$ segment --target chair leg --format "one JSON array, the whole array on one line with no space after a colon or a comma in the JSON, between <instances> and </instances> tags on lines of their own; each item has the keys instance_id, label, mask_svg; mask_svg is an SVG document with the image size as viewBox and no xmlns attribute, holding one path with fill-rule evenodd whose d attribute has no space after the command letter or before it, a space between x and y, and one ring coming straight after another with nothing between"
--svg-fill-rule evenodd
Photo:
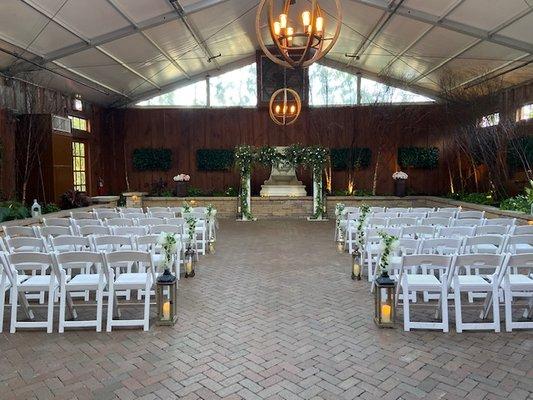
<instances>
[{"instance_id":1,"label":"chair leg","mask_svg":"<svg viewBox=\"0 0 533 400\"><path fill-rule=\"evenodd\" d=\"M52 333L53 329L53 315L54 303L54 299L56 292L56 288L50 287L49 290L48 297L47 318L47 333Z\"/></svg>"},{"instance_id":2,"label":"chair leg","mask_svg":"<svg viewBox=\"0 0 533 400\"><path fill-rule=\"evenodd\" d=\"M108 333L112 331L112 327L114 310L114 305L115 295L113 290L112 287L109 287L108 296L108 300L107 321L107 325L106 329Z\"/></svg>"},{"instance_id":3,"label":"chair leg","mask_svg":"<svg viewBox=\"0 0 533 400\"><path fill-rule=\"evenodd\" d=\"M494 324L495 332L500 332L500 315L499 304L498 287L496 282L494 282L493 285L492 297L493 303L493 320ZM487 293L487 298L489 297L489 293Z\"/></svg>"},{"instance_id":4,"label":"chair leg","mask_svg":"<svg viewBox=\"0 0 533 400\"><path fill-rule=\"evenodd\" d=\"M98 287L96 293L96 300L97 304L96 315L96 331L101 333L102 325L103 303L103 287Z\"/></svg>"},{"instance_id":5,"label":"chair leg","mask_svg":"<svg viewBox=\"0 0 533 400\"><path fill-rule=\"evenodd\" d=\"M462 321L461 296L460 287L456 284L455 283L454 292L454 301L455 311L456 325L456 329L457 333L462 333Z\"/></svg>"},{"instance_id":6,"label":"chair leg","mask_svg":"<svg viewBox=\"0 0 533 400\"><path fill-rule=\"evenodd\" d=\"M506 331L508 332L512 332L512 294L510 288L507 284L504 291L505 305L505 317Z\"/></svg>"},{"instance_id":7,"label":"chair leg","mask_svg":"<svg viewBox=\"0 0 533 400\"><path fill-rule=\"evenodd\" d=\"M17 316L18 298L18 292L17 288L12 287L10 293L11 311L10 332L11 333L15 333L16 331Z\"/></svg>"},{"instance_id":8,"label":"chair leg","mask_svg":"<svg viewBox=\"0 0 533 400\"><path fill-rule=\"evenodd\" d=\"M59 311L59 333L64 333L65 318L66 310L66 288L62 287L60 292Z\"/></svg>"},{"instance_id":9,"label":"chair leg","mask_svg":"<svg viewBox=\"0 0 533 400\"><path fill-rule=\"evenodd\" d=\"M146 291L144 307L144 331L149 331L149 327L150 307L150 293L151 281L152 280L148 279L145 290Z\"/></svg>"},{"instance_id":10,"label":"chair leg","mask_svg":"<svg viewBox=\"0 0 533 400\"><path fill-rule=\"evenodd\" d=\"M3 331L4 310L5 300L5 291L2 290L2 294L0 300L0 333L4 332ZM4 285L4 284L3 280L0 284Z\"/></svg>"},{"instance_id":11,"label":"chair leg","mask_svg":"<svg viewBox=\"0 0 533 400\"><path fill-rule=\"evenodd\" d=\"M447 333L448 331L449 333L449 327L448 306L448 297L447 288L445 283L443 283L441 291L441 298L442 316L443 332Z\"/></svg>"},{"instance_id":12,"label":"chair leg","mask_svg":"<svg viewBox=\"0 0 533 400\"><path fill-rule=\"evenodd\" d=\"M409 305L409 291L407 287L403 286L402 290L403 296L403 302L404 322L404 331L410 331L410 326Z\"/></svg>"}]
</instances>

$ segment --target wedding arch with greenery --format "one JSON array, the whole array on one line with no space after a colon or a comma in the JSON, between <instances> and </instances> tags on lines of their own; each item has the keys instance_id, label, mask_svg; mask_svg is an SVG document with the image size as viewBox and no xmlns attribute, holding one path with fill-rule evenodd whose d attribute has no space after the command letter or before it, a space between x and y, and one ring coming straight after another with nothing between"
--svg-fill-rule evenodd
<instances>
[{"instance_id":1,"label":"wedding arch with greenery","mask_svg":"<svg viewBox=\"0 0 533 400\"><path fill-rule=\"evenodd\" d=\"M329 159L329 149L321 146L313 146L305 147L299 144L294 144L285 148L282 152L272 146L254 147L247 145L242 145L237 147L235 153L235 164L240 174L239 212L243 220L254 220L251 210L251 174L254 165L261 165L270 167L279 163L283 162L295 168L301 165L311 170L313 177L313 214L309 219L320 220L325 219L326 213L325 197L323 189L323 171Z\"/></svg>"}]
</instances>

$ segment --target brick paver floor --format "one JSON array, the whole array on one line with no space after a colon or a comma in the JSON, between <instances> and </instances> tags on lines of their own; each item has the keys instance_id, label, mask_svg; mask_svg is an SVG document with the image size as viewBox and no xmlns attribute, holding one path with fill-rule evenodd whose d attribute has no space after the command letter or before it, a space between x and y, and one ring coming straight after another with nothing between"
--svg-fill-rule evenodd
<instances>
[{"instance_id":1,"label":"brick paver floor","mask_svg":"<svg viewBox=\"0 0 533 400\"><path fill-rule=\"evenodd\" d=\"M196 278L179 281L180 314L177 326L170 328L152 326L148 333L135 329L118 329L110 333L98 333L88 330L70 330L64 334L27 331L0 335L0 399L64 398L69 399L220 399L505 399L533 399L533 333L526 331L507 333L482 332L457 334L428 331L379 330L372 323L372 300L367 282L353 282L347 275L348 256L335 253L332 223L313 223L305 221L259 221L253 224L222 220L216 254L202 258Z\"/></svg>"}]
</instances>

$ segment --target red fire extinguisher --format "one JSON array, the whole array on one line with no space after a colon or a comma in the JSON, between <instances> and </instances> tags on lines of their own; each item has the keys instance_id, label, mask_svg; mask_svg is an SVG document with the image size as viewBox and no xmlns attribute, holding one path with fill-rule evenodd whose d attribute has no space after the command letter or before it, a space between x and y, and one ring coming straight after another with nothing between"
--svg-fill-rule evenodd
<instances>
[{"instance_id":1,"label":"red fire extinguisher","mask_svg":"<svg viewBox=\"0 0 533 400\"><path fill-rule=\"evenodd\" d=\"M105 195L104 190L104 180L100 177L98 177L97 182L97 190L98 196L102 196Z\"/></svg>"}]
</instances>

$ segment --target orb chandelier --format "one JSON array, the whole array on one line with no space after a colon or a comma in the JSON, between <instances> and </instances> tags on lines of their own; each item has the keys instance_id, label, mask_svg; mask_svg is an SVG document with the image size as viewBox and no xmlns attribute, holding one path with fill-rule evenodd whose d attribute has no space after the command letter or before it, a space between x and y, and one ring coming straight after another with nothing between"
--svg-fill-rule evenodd
<instances>
[{"instance_id":1,"label":"orb chandelier","mask_svg":"<svg viewBox=\"0 0 533 400\"><path fill-rule=\"evenodd\" d=\"M337 12L335 16L330 16L329 20L326 20L326 14L321 8L317 0L305 0L305 5L310 4L310 9L304 9L300 15L295 15L299 12L295 8L296 0L261 0L256 15L256 31L259 43L266 56L275 63L287 68L308 67L326 55L334 45L339 37L342 21L340 0L335 0ZM268 7L268 26L274 47L265 44L261 31L264 9ZM328 36L326 32L326 22L336 23L333 36ZM283 7L280 14L275 16L274 4L283 1Z\"/></svg>"},{"instance_id":2,"label":"orb chandelier","mask_svg":"<svg viewBox=\"0 0 533 400\"><path fill-rule=\"evenodd\" d=\"M288 88L283 88L274 92L270 99L269 110L271 118L276 124L284 126L293 124L299 116L301 111L301 98L295 90Z\"/></svg>"}]
</instances>

